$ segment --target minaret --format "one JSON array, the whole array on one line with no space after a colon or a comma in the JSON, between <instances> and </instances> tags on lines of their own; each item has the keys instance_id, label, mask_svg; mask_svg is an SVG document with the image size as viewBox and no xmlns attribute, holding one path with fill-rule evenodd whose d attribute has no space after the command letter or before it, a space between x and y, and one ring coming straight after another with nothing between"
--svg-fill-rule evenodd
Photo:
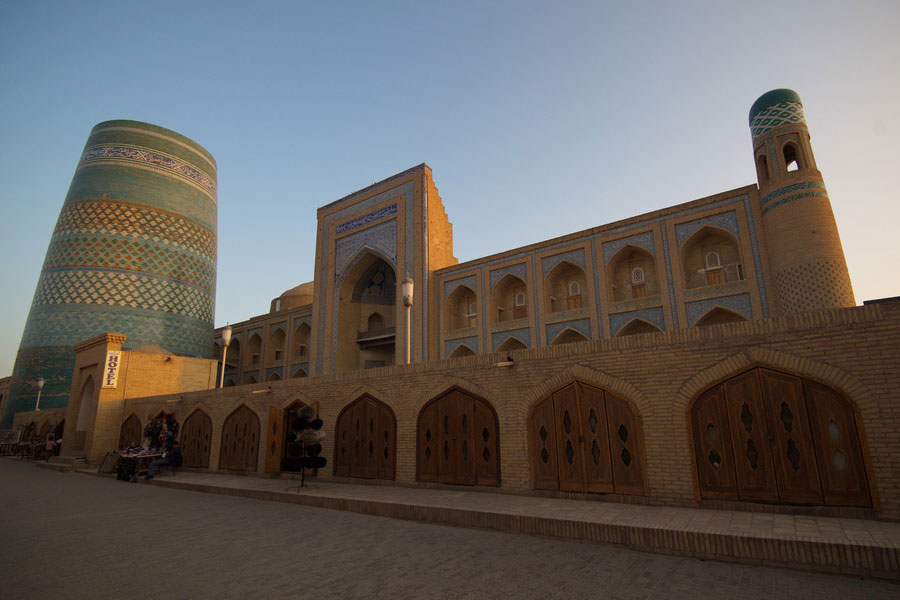
<instances>
[{"instance_id":1,"label":"minaret","mask_svg":"<svg viewBox=\"0 0 900 600\"><path fill-rule=\"evenodd\" d=\"M777 314L783 315L812 309L855 306L855 301L842 247L827 192L813 154L801 100L797 93L788 89L776 89L763 95L752 105L749 116L759 188L760 208Z\"/></svg>"},{"instance_id":2,"label":"minaret","mask_svg":"<svg viewBox=\"0 0 900 600\"><path fill-rule=\"evenodd\" d=\"M126 349L146 345L157 345L177 355L211 358L217 246L217 199L216 166L213 156L197 143L173 131L142 122L119 120L97 124L91 131L77 167L50 242L20 344L0 428L10 428L14 412L34 410L38 378L45 380L40 408L66 407L76 358L71 346L106 332L127 335ZM76 424L67 424L66 431L75 431Z\"/></svg>"}]
</instances>

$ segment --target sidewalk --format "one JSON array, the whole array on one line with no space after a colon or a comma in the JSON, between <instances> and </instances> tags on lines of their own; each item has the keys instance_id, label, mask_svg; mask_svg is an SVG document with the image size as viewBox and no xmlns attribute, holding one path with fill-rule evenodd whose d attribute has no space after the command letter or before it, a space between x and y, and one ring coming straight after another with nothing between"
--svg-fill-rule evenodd
<instances>
[{"instance_id":1,"label":"sidewalk","mask_svg":"<svg viewBox=\"0 0 900 600\"><path fill-rule=\"evenodd\" d=\"M454 489L440 490L381 485L365 485L312 481L298 491L299 480L180 471L176 476L158 477L148 484L185 490L299 504L402 519L609 544L645 551L699 558L900 580L900 523L840 518L653 506L535 497ZM84 469L77 472L96 475L96 469Z\"/></svg>"}]
</instances>

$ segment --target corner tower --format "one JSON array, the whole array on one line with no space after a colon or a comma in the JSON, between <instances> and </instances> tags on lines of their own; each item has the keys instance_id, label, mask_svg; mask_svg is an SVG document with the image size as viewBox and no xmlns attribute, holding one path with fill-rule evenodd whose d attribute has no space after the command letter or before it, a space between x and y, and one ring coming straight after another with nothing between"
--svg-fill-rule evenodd
<instances>
[{"instance_id":1,"label":"corner tower","mask_svg":"<svg viewBox=\"0 0 900 600\"><path fill-rule=\"evenodd\" d=\"M0 428L10 427L13 413L34 409L39 377L46 381L41 398L42 409L67 406L75 357L73 345L109 331L127 335L127 349L152 344L184 356L212 358L212 333L216 272L217 232L217 198L216 161L202 146L178 133L146 123L120 120L99 123L90 133L51 238L13 370L9 400L3 412Z\"/></svg>"},{"instance_id":2,"label":"corner tower","mask_svg":"<svg viewBox=\"0 0 900 600\"><path fill-rule=\"evenodd\" d=\"M797 93L788 89L778 89L765 93L751 107L749 117L759 189L760 207L777 311L783 315L810 309L855 306L855 301L840 239L827 192L813 154L801 100Z\"/></svg>"}]
</instances>

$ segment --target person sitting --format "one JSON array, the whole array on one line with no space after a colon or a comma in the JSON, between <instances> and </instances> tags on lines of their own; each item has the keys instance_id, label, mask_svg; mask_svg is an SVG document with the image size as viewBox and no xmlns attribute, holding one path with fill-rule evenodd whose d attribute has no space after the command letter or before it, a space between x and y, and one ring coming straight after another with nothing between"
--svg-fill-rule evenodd
<instances>
[{"instance_id":1,"label":"person sitting","mask_svg":"<svg viewBox=\"0 0 900 600\"><path fill-rule=\"evenodd\" d=\"M44 459L48 461L50 457L55 455L56 443L52 435L47 438L45 449L45 454Z\"/></svg>"},{"instance_id":2,"label":"person sitting","mask_svg":"<svg viewBox=\"0 0 900 600\"><path fill-rule=\"evenodd\" d=\"M182 463L182 456L179 442L173 441L169 449L164 453L162 457L151 462L148 467L148 473L145 477L145 480L151 480L159 470L161 466L169 465L175 468L180 467Z\"/></svg>"}]
</instances>

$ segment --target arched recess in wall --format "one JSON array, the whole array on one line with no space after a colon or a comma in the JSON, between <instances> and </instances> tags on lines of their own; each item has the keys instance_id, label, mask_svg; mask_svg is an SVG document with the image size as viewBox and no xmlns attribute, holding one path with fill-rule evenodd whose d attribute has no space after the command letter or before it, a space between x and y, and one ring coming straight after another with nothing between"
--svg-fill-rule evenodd
<instances>
[{"instance_id":1,"label":"arched recess in wall","mask_svg":"<svg viewBox=\"0 0 900 600\"><path fill-rule=\"evenodd\" d=\"M40 440L46 441L46 437L50 431L51 425L49 421L44 421L41 426L38 436Z\"/></svg>"},{"instance_id":2,"label":"arched recess in wall","mask_svg":"<svg viewBox=\"0 0 900 600\"><path fill-rule=\"evenodd\" d=\"M546 313L553 313L579 309L586 305L586 292L587 292L585 271L579 266L571 262L564 260L555 265L544 280L544 309Z\"/></svg>"},{"instance_id":3,"label":"arched recess in wall","mask_svg":"<svg viewBox=\"0 0 900 600\"><path fill-rule=\"evenodd\" d=\"M492 293L493 314L492 318L494 322L503 322L527 318L527 289L524 281L514 275L506 273L495 286Z\"/></svg>"},{"instance_id":4,"label":"arched recess in wall","mask_svg":"<svg viewBox=\"0 0 900 600\"><path fill-rule=\"evenodd\" d=\"M760 154L757 159L756 163L757 169L758 181L762 183L766 182L769 178L768 166L767 162L767 158L765 154Z\"/></svg>"},{"instance_id":5,"label":"arched recess in wall","mask_svg":"<svg viewBox=\"0 0 900 600\"><path fill-rule=\"evenodd\" d=\"M267 375L266 381L280 381L282 378L280 374L276 371L273 371Z\"/></svg>"},{"instance_id":6,"label":"arched recess in wall","mask_svg":"<svg viewBox=\"0 0 900 600\"><path fill-rule=\"evenodd\" d=\"M133 412L123 423L120 432L120 436L118 444L118 449L120 450L137 446L140 446L143 438L143 429L141 421Z\"/></svg>"},{"instance_id":7,"label":"arched recess in wall","mask_svg":"<svg viewBox=\"0 0 900 600\"><path fill-rule=\"evenodd\" d=\"M803 168L803 164L800 151L792 140L784 145L782 151L785 170L789 172L798 170L798 169Z\"/></svg>"},{"instance_id":8,"label":"arched recess in wall","mask_svg":"<svg viewBox=\"0 0 900 600\"><path fill-rule=\"evenodd\" d=\"M308 374L304 369L300 368L293 373L292 378L304 378L308 376Z\"/></svg>"},{"instance_id":9,"label":"arched recess in wall","mask_svg":"<svg viewBox=\"0 0 900 600\"><path fill-rule=\"evenodd\" d=\"M342 280L339 293L337 323L336 371L345 371L396 364L396 316L398 308L396 272L387 260L371 251L366 250L360 254ZM377 315L381 318L380 327L374 330L370 329L370 317ZM377 318L372 324L377 327Z\"/></svg>"},{"instance_id":10,"label":"arched recess in wall","mask_svg":"<svg viewBox=\"0 0 900 600\"><path fill-rule=\"evenodd\" d=\"M183 457L183 466L197 468L209 468L212 432L212 423L210 418L203 410L197 409L186 419L181 431L181 445Z\"/></svg>"},{"instance_id":11,"label":"arched recess in wall","mask_svg":"<svg viewBox=\"0 0 900 600\"><path fill-rule=\"evenodd\" d=\"M460 344L447 358L458 358L468 356L474 356L475 352L465 344Z\"/></svg>"},{"instance_id":12,"label":"arched recess in wall","mask_svg":"<svg viewBox=\"0 0 900 600\"><path fill-rule=\"evenodd\" d=\"M510 336L497 348L496 352L506 352L518 350L527 349L527 346L523 342L516 338L512 336Z\"/></svg>"},{"instance_id":13,"label":"arched recess in wall","mask_svg":"<svg viewBox=\"0 0 900 600\"><path fill-rule=\"evenodd\" d=\"M707 312L695 323L694 327L699 327L708 326L726 323L743 322L748 320L745 317L733 311L720 307L715 307Z\"/></svg>"},{"instance_id":14,"label":"arched recess in wall","mask_svg":"<svg viewBox=\"0 0 900 600\"><path fill-rule=\"evenodd\" d=\"M646 298L655 298L659 296L659 287L655 259L653 255L645 249L631 245L627 245L616 253L609 263L608 270L609 274L609 294L611 303Z\"/></svg>"},{"instance_id":15,"label":"arched recess in wall","mask_svg":"<svg viewBox=\"0 0 900 600\"><path fill-rule=\"evenodd\" d=\"M244 384L247 385L259 383L255 375L250 375L246 377Z\"/></svg>"},{"instance_id":16,"label":"arched recess in wall","mask_svg":"<svg viewBox=\"0 0 900 600\"><path fill-rule=\"evenodd\" d=\"M292 353L292 357L306 357L309 353L309 347L310 329L309 325L305 323L301 323L296 327L293 338Z\"/></svg>"},{"instance_id":17,"label":"arched recess in wall","mask_svg":"<svg viewBox=\"0 0 900 600\"><path fill-rule=\"evenodd\" d=\"M244 359L244 365L255 365L261 363L262 338L258 333L254 333L249 338L246 350L246 355Z\"/></svg>"},{"instance_id":18,"label":"arched recess in wall","mask_svg":"<svg viewBox=\"0 0 900 600\"><path fill-rule=\"evenodd\" d=\"M778 503L868 507L872 505L861 443L860 427L851 403L844 395L827 385L785 372L763 367L754 367L709 388L697 396L690 409L696 466L701 498L722 499Z\"/></svg>"},{"instance_id":19,"label":"arched recess in wall","mask_svg":"<svg viewBox=\"0 0 900 600\"><path fill-rule=\"evenodd\" d=\"M259 419L254 411L245 405L241 405L227 417L222 427L219 466L219 470L245 471L256 471L258 458L260 425Z\"/></svg>"},{"instance_id":20,"label":"arched recess in wall","mask_svg":"<svg viewBox=\"0 0 900 600\"><path fill-rule=\"evenodd\" d=\"M419 414L417 424L417 480L423 482L436 482L450 484L500 486L499 442L497 417L493 408L486 400L459 388L454 387L425 404Z\"/></svg>"},{"instance_id":21,"label":"arched recess in wall","mask_svg":"<svg viewBox=\"0 0 900 600\"><path fill-rule=\"evenodd\" d=\"M286 337L283 329L280 327L274 330L270 335L267 347L267 362L279 362L283 360Z\"/></svg>"},{"instance_id":22,"label":"arched recess in wall","mask_svg":"<svg viewBox=\"0 0 900 600\"><path fill-rule=\"evenodd\" d=\"M78 417L76 423L76 435L81 432L85 432L90 429L93 412L93 399L95 387L93 376L88 375L82 386L79 396L79 408Z\"/></svg>"},{"instance_id":23,"label":"arched recess in wall","mask_svg":"<svg viewBox=\"0 0 900 600\"><path fill-rule=\"evenodd\" d=\"M656 333L661 331L658 327L648 322L641 319L634 319L620 329L616 336L618 337L648 333Z\"/></svg>"},{"instance_id":24,"label":"arched recess in wall","mask_svg":"<svg viewBox=\"0 0 900 600\"><path fill-rule=\"evenodd\" d=\"M226 374L235 373L240 366L242 359L242 347L239 339L233 338L228 347L226 354Z\"/></svg>"},{"instance_id":25,"label":"arched recess in wall","mask_svg":"<svg viewBox=\"0 0 900 600\"><path fill-rule=\"evenodd\" d=\"M571 343L589 341L589 339L581 333L570 328L568 328L561 332L551 341L550 345L554 346Z\"/></svg>"},{"instance_id":26,"label":"arched recess in wall","mask_svg":"<svg viewBox=\"0 0 900 600\"><path fill-rule=\"evenodd\" d=\"M533 484L536 489L641 495L646 494L645 458L641 418L630 402L608 391L574 380L555 390L536 403L529 416L529 433Z\"/></svg>"},{"instance_id":27,"label":"arched recess in wall","mask_svg":"<svg viewBox=\"0 0 900 600\"><path fill-rule=\"evenodd\" d=\"M361 478L394 480L396 468L396 419L393 411L388 405L368 394L364 394L356 400L342 409L336 421L335 436L334 475Z\"/></svg>"},{"instance_id":28,"label":"arched recess in wall","mask_svg":"<svg viewBox=\"0 0 900 600\"><path fill-rule=\"evenodd\" d=\"M444 330L447 331L476 327L477 323L477 298L473 290L464 285L459 285L453 291L447 299L444 318L445 325Z\"/></svg>"},{"instance_id":29,"label":"arched recess in wall","mask_svg":"<svg viewBox=\"0 0 900 600\"><path fill-rule=\"evenodd\" d=\"M704 226L692 235L683 245L681 249L682 266L687 289L724 284L744 279L744 270L738 240L732 233L714 226Z\"/></svg>"}]
</instances>

